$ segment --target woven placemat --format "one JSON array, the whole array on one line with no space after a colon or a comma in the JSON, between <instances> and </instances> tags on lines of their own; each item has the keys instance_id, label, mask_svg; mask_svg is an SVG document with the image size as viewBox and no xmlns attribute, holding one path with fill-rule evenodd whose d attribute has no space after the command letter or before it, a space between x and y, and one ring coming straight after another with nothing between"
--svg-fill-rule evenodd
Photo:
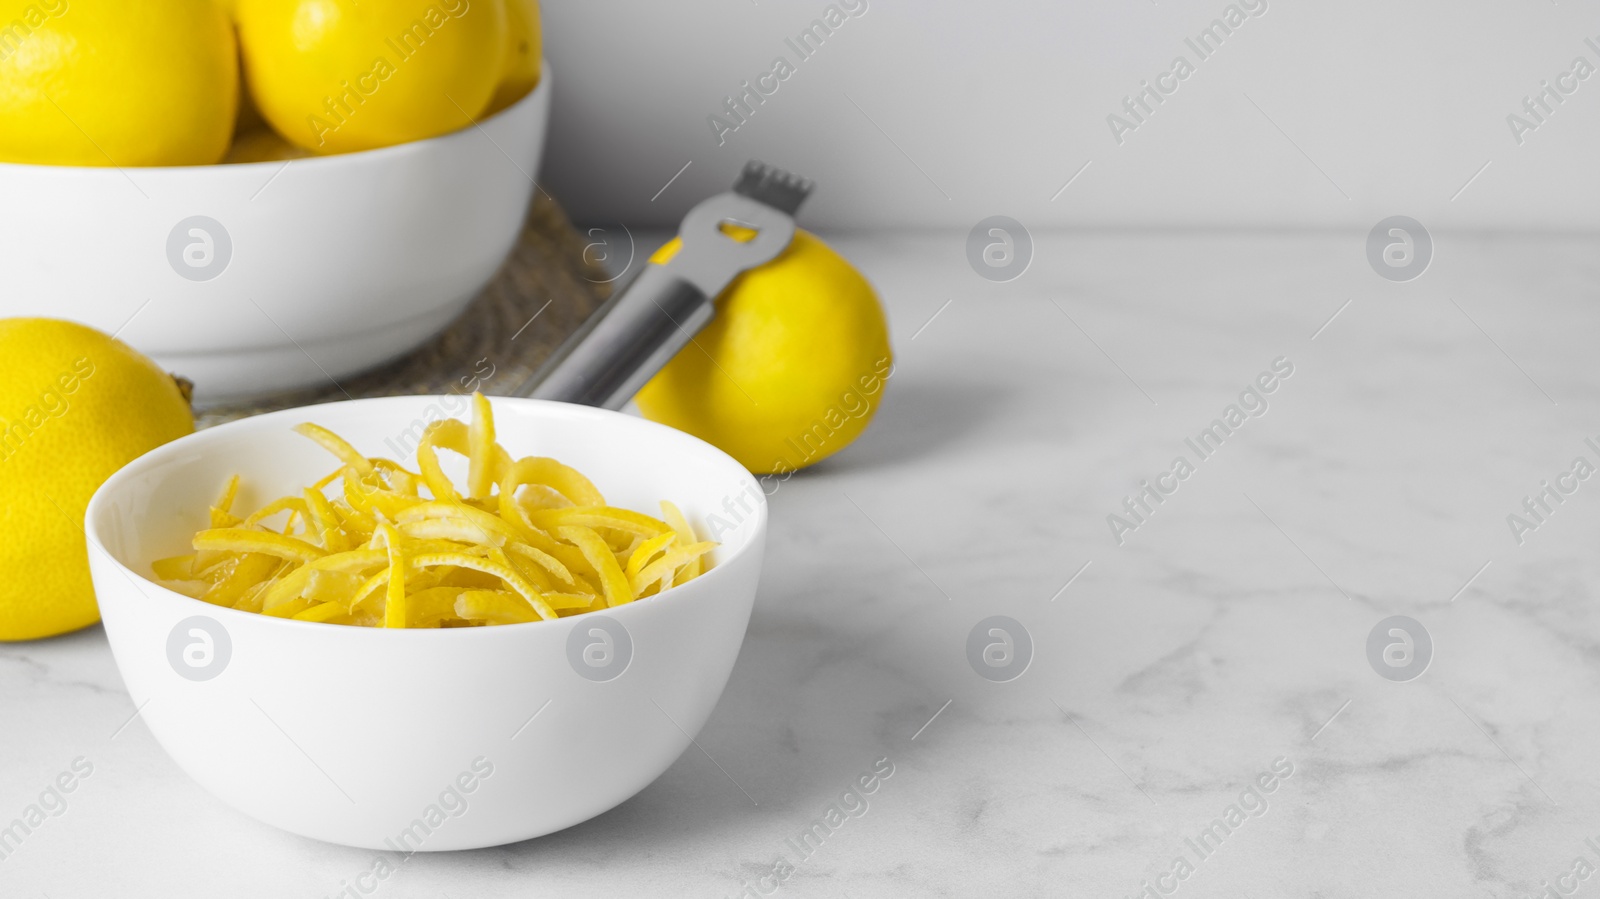
<instances>
[{"instance_id":1,"label":"woven placemat","mask_svg":"<svg viewBox=\"0 0 1600 899\"><path fill-rule=\"evenodd\" d=\"M612 280L603 267L584 258L589 241L576 231L557 202L538 190L517 245L495 278L443 332L412 352L378 368L313 387L243 402L197 409L196 424L200 428L279 409L357 398L404 395L511 391L524 382L562 342L609 296Z\"/></svg>"}]
</instances>

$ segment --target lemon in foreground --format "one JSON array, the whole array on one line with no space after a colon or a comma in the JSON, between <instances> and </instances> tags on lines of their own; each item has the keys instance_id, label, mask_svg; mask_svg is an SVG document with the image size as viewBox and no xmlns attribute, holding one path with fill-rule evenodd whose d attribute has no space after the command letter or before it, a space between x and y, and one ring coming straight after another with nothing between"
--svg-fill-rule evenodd
<instances>
[{"instance_id":1,"label":"lemon in foreground","mask_svg":"<svg viewBox=\"0 0 1600 899\"><path fill-rule=\"evenodd\" d=\"M51 319L4 319L0 321L0 536L0 640L13 641L57 635L95 623L99 617L90 581L82 521L88 501L100 484L120 467L150 449L194 431L188 399L174 378L125 344L86 326Z\"/></svg>"},{"instance_id":2,"label":"lemon in foreground","mask_svg":"<svg viewBox=\"0 0 1600 899\"><path fill-rule=\"evenodd\" d=\"M501 79L507 46L505 0L366 0L238 0L236 16L249 89L264 118L289 141L318 153L340 153L381 147L427 138L466 127L483 113Z\"/></svg>"},{"instance_id":3,"label":"lemon in foreground","mask_svg":"<svg viewBox=\"0 0 1600 899\"><path fill-rule=\"evenodd\" d=\"M233 28L225 13L214 5L186 0L142 0L138 3L70 3L66 0L0 0L0 159L19 163L94 166L202 165L218 162L227 150L238 100L237 51Z\"/></svg>"},{"instance_id":4,"label":"lemon in foreground","mask_svg":"<svg viewBox=\"0 0 1600 899\"><path fill-rule=\"evenodd\" d=\"M863 433L877 410L894 365L884 312L871 286L857 270L814 235L798 230L790 246L776 260L740 276L717 300L717 316L639 392L635 399L644 416L687 432L718 446L754 473L784 473L808 466L843 449ZM652 262L667 262L680 245L675 239L654 256Z\"/></svg>"},{"instance_id":5,"label":"lemon in foreground","mask_svg":"<svg viewBox=\"0 0 1600 899\"><path fill-rule=\"evenodd\" d=\"M506 0L507 22L507 45L504 72L489 107L490 114L502 110L528 94L538 83L541 72L542 50L542 28L537 0Z\"/></svg>"}]
</instances>

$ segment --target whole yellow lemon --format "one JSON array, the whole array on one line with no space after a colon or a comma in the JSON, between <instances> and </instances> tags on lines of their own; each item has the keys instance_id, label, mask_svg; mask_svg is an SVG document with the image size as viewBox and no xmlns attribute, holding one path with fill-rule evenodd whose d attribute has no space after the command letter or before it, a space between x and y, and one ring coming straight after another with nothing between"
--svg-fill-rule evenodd
<instances>
[{"instance_id":1,"label":"whole yellow lemon","mask_svg":"<svg viewBox=\"0 0 1600 899\"><path fill-rule=\"evenodd\" d=\"M264 118L286 139L316 153L340 153L381 147L427 138L466 127L484 112L501 78L507 42L504 0L238 0L236 15L249 89Z\"/></svg>"},{"instance_id":2,"label":"whole yellow lemon","mask_svg":"<svg viewBox=\"0 0 1600 899\"><path fill-rule=\"evenodd\" d=\"M90 580L82 520L91 494L118 468L150 449L194 431L188 398L173 377L127 345L91 328L57 319L0 319L0 534L0 572L0 642L54 636L95 623L99 616Z\"/></svg>"},{"instance_id":3,"label":"whole yellow lemon","mask_svg":"<svg viewBox=\"0 0 1600 899\"><path fill-rule=\"evenodd\" d=\"M843 449L864 431L875 414L894 366L884 311L868 280L816 236L798 230L790 246L776 260L741 275L718 299L716 317L642 389L635 399L643 415L711 442L757 474L784 473L808 466ZM651 258L653 262L667 262L680 246L676 239Z\"/></svg>"},{"instance_id":4,"label":"whole yellow lemon","mask_svg":"<svg viewBox=\"0 0 1600 899\"><path fill-rule=\"evenodd\" d=\"M142 0L138 3L55 0L0 0L0 160L22 163L91 166L153 166L214 164L228 148L238 101L237 49L234 30L225 13L212 3L189 0Z\"/></svg>"},{"instance_id":5,"label":"whole yellow lemon","mask_svg":"<svg viewBox=\"0 0 1600 899\"><path fill-rule=\"evenodd\" d=\"M542 57L542 28L538 0L506 0L507 22L507 44L505 68L488 110L491 114L510 106L533 90L540 78Z\"/></svg>"}]
</instances>

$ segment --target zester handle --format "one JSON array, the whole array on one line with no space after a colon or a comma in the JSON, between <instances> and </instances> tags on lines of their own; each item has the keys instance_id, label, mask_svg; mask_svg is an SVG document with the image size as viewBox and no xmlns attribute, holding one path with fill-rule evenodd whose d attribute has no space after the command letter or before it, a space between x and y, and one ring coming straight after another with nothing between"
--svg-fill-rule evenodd
<instances>
[{"instance_id":1,"label":"zester handle","mask_svg":"<svg viewBox=\"0 0 1600 899\"><path fill-rule=\"evenodd\" d=\"M671 360L714 315L712 298L665 267L651 264L625 289L612 296L559 348L536 379L531 397L620 410L655 373Z\"/></svg>"}]
</instances>

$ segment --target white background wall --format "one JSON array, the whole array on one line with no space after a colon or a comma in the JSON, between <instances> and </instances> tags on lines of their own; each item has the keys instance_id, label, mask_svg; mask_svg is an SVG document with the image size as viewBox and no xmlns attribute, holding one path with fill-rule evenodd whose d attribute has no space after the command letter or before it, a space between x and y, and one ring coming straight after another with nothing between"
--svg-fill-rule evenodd
<instances>
[{"instance_id":1,"label":"white background wall","mask_svg":"<svg viewBox=\"0 0 1600 899\"><path fill-rule=\"evenodd\" d=\"M1226 10L1226 0L988 0L873 0L804 62L783 42L825 11L825 0L686 0L674 3L547 0L544 11L548 57L554 66L556 113L543 180L579 221L672 224L693 201L727 186L745 159L754 156L805 173L822 183L803 219L818 227L969 227L984 215L1009 214L1029 226L1309 226L1366 228L1389 214L1413 215L1430 228L1600 228L1600 73L1589 78L1519 147L1505 118L1582 55L1599 67L1600 4L1592 0L1270 0L1205 61L1184 43ZM781 53L797 70L749 121L719 146L706 120L744 80L767 71ZM1181 53L1197 70L1119 147L1105 120L1140 83L1168 70ZM1076 182L1050 199L1087 162ZM686 162L690 167L653 199Z\"/></svg>"}]
</instances>

